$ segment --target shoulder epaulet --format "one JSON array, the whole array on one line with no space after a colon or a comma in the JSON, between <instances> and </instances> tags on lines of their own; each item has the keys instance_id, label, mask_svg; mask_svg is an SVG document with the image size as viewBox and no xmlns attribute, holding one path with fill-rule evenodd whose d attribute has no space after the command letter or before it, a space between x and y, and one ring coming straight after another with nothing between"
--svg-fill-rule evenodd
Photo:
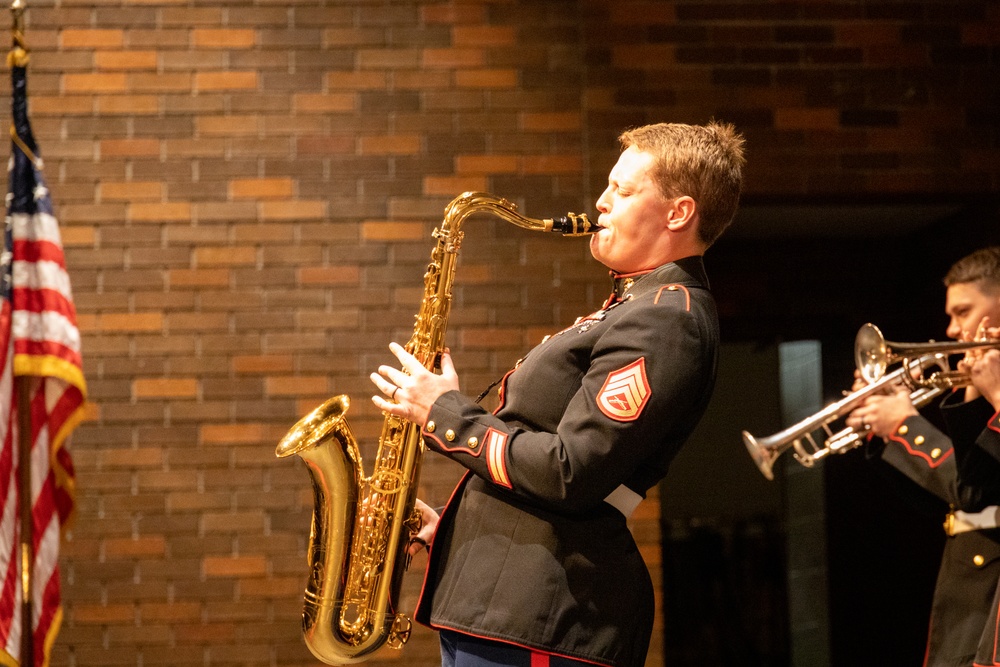
<instances>
[{"instance_id":1,"label":"shoulder epaulet","mask_svg":"<svg viewBox=\"0 0 1000 667\"><path fill-rule=\"evenodd\" d=\"M654 304L658 304L664 292L683 292L685 299L685 307L686 311L690 312L690 293L687 287L679 284L670 284L662 287L658 290L654 299Z\"/></svg>"}]
</instances>

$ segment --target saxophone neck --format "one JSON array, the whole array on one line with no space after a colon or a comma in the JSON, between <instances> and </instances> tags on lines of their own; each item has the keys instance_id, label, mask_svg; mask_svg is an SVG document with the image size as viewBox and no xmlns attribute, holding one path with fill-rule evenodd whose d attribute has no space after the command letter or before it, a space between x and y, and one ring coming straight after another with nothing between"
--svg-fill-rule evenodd
<instances>
[{"instance_id":1,"label":"saxophone neck","mask_svg":"<svg viewBox=\"0 0 1000 667\"><path fill-rule=\"evenodd\" d=\"M466 218L477 212L489 212L515 225L532 231L553 232L568 236L583 236L595 233L602 228L597 224L590 221L586 214L569 213L564 216L544 219L530 218L519 213L515 204L501 197L482 192L466 192L452 200L445 209L445 216L442 229L456 232Z\"/></svg>"}]
</instances>

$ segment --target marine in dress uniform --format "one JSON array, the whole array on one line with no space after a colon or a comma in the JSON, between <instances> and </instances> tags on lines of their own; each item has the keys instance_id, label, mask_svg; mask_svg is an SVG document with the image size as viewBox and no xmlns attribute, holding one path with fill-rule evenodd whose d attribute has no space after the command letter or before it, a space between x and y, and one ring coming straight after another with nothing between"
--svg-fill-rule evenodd
<instances>
[{"instance_id":1,"label":"marine in dress uniform","mask_svg":"<svg viewBox=\"0 0 1000 667\"><path fill-rule=\"evenodd\" d=\"M626 132L621 138L624 148L597 203L602 230L590 237L591 254L613 272L614 292L602 308L535 346L501 381L499 408L492 414L462 394L449 354L442 355L440 374L431 373L397 345L390 346L406 372L382 365L372 379L385 397L372 397L378 407L421 425L427 447L462 464L467 470L440 517L428 509L419 538L433 537L416 619L441 631L443 665L509 665L537 667L579 663L619 667L643 665L654 621L654 591L646 568L626 521L645 493L665 475L671 461L704 412L714 384L719 336L717 316L701 257L734 217L742 181L743 141L730 126L714 123L704 127L662 123Z\"/></svg>"},{"instance_id":2,"label":"marine in dress uniform","mask_svg":"<svg viewBox=\"0 0 1000 667\"><path fill-rule=\"evenodd\" d=\"M993 409L982 397L965 403L962 390L946 398L940 405L946 433L938 429L924 416L909 416L894 429L881 453L881 459L945 503L948 509L944 524L946 539L932 601L925 661L925 667L967 667L972 664L977 650L990 629L989 618L997 583L1000 579L1000 529L996 528L1000 501L1000 462L992 460L976 442Z\"/></svg>"},{"instance_id":3,"label":"marine in dress uniform","mask_svg":"<svg viewBox=\"0 0 1000 667\"><path fill-rule=\"evenodd\" d=\"M602 309L539 344L503 379L500 408L492 415L456 390L439 397L422 432L428 447L458 461L470 471L458 486L438 525L416 619L439 629L450 629L600 664L621 667L643 664L652 627L653 591L647 570L625 520L647 491L665 475L670 462L703 413L713 388L719 336L716 312L700 257L689 257L640 275L615 276L615 292Z\"/></svg>"},{"instance_id":4,"label":"marine in dress uniform","mask_svg":"<svg viewBox=\"0 0 1000 667\"><path fill-rule=\"evenodd\" d=\"M1000 450L989 451L990 429L983 430L996 408L978 393L962 389L946 397L940 404L945 431L938 430L912 406L904 389L893 396L872 396L846 420L850 427L868 429L885 441L884 449L878 450L878 441L872 440L870 451L946 504L948 511L943 527L947 536L933 596L924 667L971 667L997 634L995 597L1000 574ZM1000 247L985 247L955 262L944 279L947 289L945 311L950 319L946 334L953 339L966 339L973 332L980 333L986 322L1000 322Z\"/></svg>"},{"instance_id":5,"label":"marine in dress uniform","mask_svg":"<svg viewBox=\"0 0 1000 667\"><path fill-rule=\"evenodd\" d=\"M971 376L974 384L988 399L994 411L986 426L976 439L976 445L1000 465L1000 352L992 351L978 356L979 360L972 365ZM1000 667L1000 610L1000 581L996 587L996 592L989 608L989 614L974 662L975 667ZM1000 330L994 329L990 333L990 338L995 338L1000 334ZM993 518L1000 520L1000 516Z\"/></svg>"}]
</instances>

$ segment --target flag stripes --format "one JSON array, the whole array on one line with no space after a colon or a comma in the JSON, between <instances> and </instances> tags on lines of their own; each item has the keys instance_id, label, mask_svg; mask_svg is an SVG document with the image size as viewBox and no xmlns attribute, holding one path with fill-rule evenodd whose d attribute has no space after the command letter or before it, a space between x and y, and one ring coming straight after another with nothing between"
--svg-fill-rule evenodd
<instances>
[{"instance_id":1,"label":"flag stripes","mask_svg":"<svg viewBox=\"0 0 1000 667\"><path fill-rule=\"evenodd\" d=\"M12 142L3 251L0 260L0 472L0 666L21 667L24 632L31 634L32 667L47 667L62 617L58 558L62 532L74 509L75 474L67 445L68 436L82 418L86 387L82 371L81 342L59 231L26 114L24 68L11 69L14 86L13 109L16 134ZM21 614L24 594L20 569L22 534L20 485L23 465L30 474L31 504L30 539L33 558L30 582L32 619L29 627ZM27 460L21 461L19 412L30 414L30 453Z\"/></svg>"}]
</instances>

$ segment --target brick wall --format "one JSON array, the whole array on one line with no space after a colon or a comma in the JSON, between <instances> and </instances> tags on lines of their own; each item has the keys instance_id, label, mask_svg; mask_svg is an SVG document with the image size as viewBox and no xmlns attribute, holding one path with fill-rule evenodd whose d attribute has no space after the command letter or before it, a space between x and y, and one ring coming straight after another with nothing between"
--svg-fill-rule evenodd
<instances>
[{"instance_id":1,"label":"brick wall","mask_svg":"<svg viewBox=\"0 0 1000 667\"><path fill-rule=\"evenodd\" d=\"M1000 6L988 1L892 0L872 3L823 0L813 2L749 1L626 1L582 3L590 9L585 28L588 68L586 129L593 163L607 161L614 148L607 128L663 120L700 123L711 116L733 122L747 137L750 154L747 189L749 198L787 200L904 199L978 196L1000 190L997 155L1000 150L1000 89L997 85ZM604 178L597 168L589 174L596 188Z\"/></svg>"},{"instance_id":2,"label":"brick wall","mask_svg":"<svg viewBox=\"0 0 1000 667\"><path fill-rule=\"evenodd\" d=\"M617 150L613 139L624 126L652 120L703 121L713 116L735 122L750 140L749 197L939 195L997 193L997 6L988 2L695 2L438 0L219 0L30 0L27 17L30 111L63 231L84 345L91 411L71 443L78 474L78 513L62 554L66 618L52 660L58 665L313 665L298 630L312 499L300 461L274 459L274 446L298 417L333 393L352 396L351 421L370 462L381 419L370 403L369 372L391 359L386 344L409 338L431 245L429 235L450 198L465 190L486 190L513 199L532 217L592 210ZM601 303L606 277L579 240L541 238L486 216L466 224L449 338L466 391L476 393L502 374L532 344ZM659 510L655 498L643 503L631 524L659 581ZM459 473L456 466L428 456L420 496L443 503ZM402 657L410 665L436 664L434 634L419 627ZM403 607L411 610L420 576L409 575ZM662 664L658 632L647 664Z\"/></svg>"}]
</instances>

